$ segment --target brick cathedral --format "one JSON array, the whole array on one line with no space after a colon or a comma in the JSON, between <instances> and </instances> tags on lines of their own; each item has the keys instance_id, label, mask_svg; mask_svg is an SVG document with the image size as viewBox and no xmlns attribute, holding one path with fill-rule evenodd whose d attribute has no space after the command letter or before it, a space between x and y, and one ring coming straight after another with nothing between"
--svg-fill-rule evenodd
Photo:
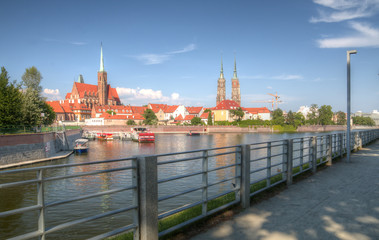
<instances>
[{"instance_id":1,"label":"brick cathedral","mask_svg":"<svg viewBox=\"0 0 379 240\"><path fill-rule=\"evenodd\" d=\"M234 70L232 79L232 92L231 101L235 101L240 107L241 103L240 86L238 76L237 78L236 62L236 58L234 61ZM224 77L223 70L223 66L222 57L221 60L221 67L220 76L218 80L217 92L216 101L216 106L221 102L225 100L226 100L226 88L225 83L226 81Z\"/></svg>"},{"instance_id":2,"label":"brick cathedral","mask_svg":"<svg viewBox=\"0 0 379 240\"><path fill-rule=\"evenodd\" d=\"M107 73L104 69L104 63L102 46L101 45L100 64L100 68L97 75L97 85L88 84L84 83L82 76L80 74L79 81L74 83L71 93L67 93L66 98L69 102L77 102L84 105L88 108L92 110L93 106L121 105L121 103L116 89L111 87L107 82Z\"/></svg>"}]
</instances>

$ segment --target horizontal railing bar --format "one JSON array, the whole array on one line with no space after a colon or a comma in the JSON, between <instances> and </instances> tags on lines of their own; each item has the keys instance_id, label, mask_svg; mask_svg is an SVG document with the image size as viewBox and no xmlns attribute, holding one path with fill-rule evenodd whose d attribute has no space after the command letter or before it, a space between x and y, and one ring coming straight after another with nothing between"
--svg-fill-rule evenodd
<instances>
[{"instance_id":1,"label":"horizontal railing bar","mask_svg":"<svg viewBox=\"0 0 379 240\"><path fill-rule=\"evenodd\" d=\"M220 153L214 154L209 154L208 157L213 157L225 155L236 153L242 152L239 150L235 150L237 151L232 151Z\"/></svg>"},{"instance_id":2,"label":"horizontal railing bar","mask_svg":"<svg viewBox=\"0 0 379 240\"><path fill-rule=\"evenodd\" d=\"M55 226L45 231L45 234L53 233L54 232L79 224L95 220L105 217L128 211L134 209L138 209L138 206L136 205L129 207L115 210L100 214L84 218L72 221Z\"/></svg>"},{"instance_id":3,"label":"horizontal railing bar","mask_svg":"<svg viewBox=\"0 0 379 240\"><path fill-rule=\"evenodd\" d=\"M235 146L230 146L215 148L201 149L188 151L182 152L167 153L154 155L154 156L161 157L176 155L186 154L199 152L210 151L220 150L224 149L233 148L241 147L241 145L233 145Z\"/></svg>"},{"instance_id":4,"label":"horizontal railing bar","mask_svg":"<svg viewBox=\"0 0 379 240\"><path fill-rule=\"evenodd\" d=\"M6 211L4 212L0 212L0 217L6 217L11 215L20 214L26 212L35 210L39 210L43 208L42 207L41 205L32 205L34 206L30 206L26 207L13 210Z\"/></svg>"},{"instance_id":5,"label":"horizontal railing bar","mask_svg":"<svg viewBox=\"0 0 379 240\"><path fill-rule=\"evenodd\" d=\"M277 154L271 155L271 159L272 158L279 156L282 156L286 154L284 153L281 153Z\"/></svg>"},{"instance_id":6,"label":"horizontal railing bar","mask_svg":"<svg viewBox=\"0 0 379 240\"><path fill-rule=\"evenodd\" d=\"M7 239L10 240L21 240L33 238L38 237L43 235L43 232L38 230L33 232L28 233L18 236L11 238Z\"/></svg>"},{"instance_id":7,"label":"horizontal railing bar","mask_svg":"<svg viewBox=\"0 0 379 240\"><path fill-rule=\"evenodd\" d=\"M0 189L4 188L13 187L24 185L36 183L41 182L41 180L35 179L31 180L29 180L16 182L12 182L8 183L0 184Z\"/></svg>"},{"instance_id":8,"label":"horizontal railing bar","mask_svg":"<svg viewBox=\"0 0 379 240\"><path fill-rule=\"evenodd\" d=\"M272 141L268 141L264 142L254 143L248 144L251 145L257 145L261 144L274 143L279 142L283 142L286 140L276 140Z\"/></svg>"},{"instance_id":9,"label":"horizontal railing bar","mask_svg":"<svg viewBox=\"0 0 379 240\"><path fill-rule=\"evenodd\" d=\"M251 173L249 174L259 172L268 168L269 167L260 167L262 168L255 169L249 172Z\"/></svg>"},{"instance_id":10,"label":"horizontal railing bar","mask_svg":"<svg viewBox=\"0 0 379 240\"><path fill-rule=\"evenodd\" d=\"M190 174L181 175L169 178L158 180L158 184L161 183L162 183L166 182L180 179L189 177L205 173L203 171L199 171L199 172L190 173Z\"/></svg>"},{"instance_id":11,"label":"horizontal railing bar","mask_svg":"<svg viewBox=\"0 0 379 240\"><path fill-rule=\"evenodd\" d=\"M240 202L238 201L240 200L235 200L231 202L230 202L219 207L211 210L207 212L207 215L211 215L217 212L227 208Z\"/></svg>"},{"instance_id":12,"label":"horizontal railing bar","mask_svg":"<svg viewBox=\"0 0 379 240\"><path fill-rule=\"evenodd\" d=\"M136 186L128 186L130 187L121 188L105 191L99 192L92 194L90 194L74 198L60 201L58 201L47 203L45 205L46 208L67 203L83 200L87 199L101 196L105 195L112 194L119 192L128 190L135 189L138 187Z\"/></svg>"},{"instance_id":13,"label":"horizontal railing bar","mask_svg":"<svg viewBox=\"0 0 379 240\"><path fill-rule=\"evenodd\" d=\"M281 163L272 164L271 167L273 167L281 165L285 165L287 163L279 162Z\"/></svg>"},{"instance_id":14,"label":"horizontal railing bar","mask_svg":"<svg viewBox=\"0 0 379 240\"><path fill-rule=\"evenodd\" d=\"M234 177L231 177L215 182L208 184L208 187L212 186L225 182L239 178L241 177L239 176L235 176L237 177L232 176ZM235 189L239 189L241 188L237 188Z\"/></svg>"},{"instance_id":15,"label":"horizontal railing bar","mask_svg":"<svg viewBox=\"0 0 379 240\"><path fill-rule=\"evenodd\" d=\"M157 165L171 164L172 163L183 162L187 161L194 160L202 159L204 157L202 156L197 156L195 157L185 158L172 160L160 162L157 162Z\"/></svg>"},{"instance_id":16,"label":"horizontal railing bar","mask_svg":"<svg viewBox=\"0 0 379 240\"><path fill-rule=\"evenodd\" d=\"M233 190L230 190L217 194L210 197L208 197L208 202L222 196L226 195L230 193L235 192L234 188Z\"/></svg>"},{"instance_id":17,"label":"horizontal railing bar","mask_svg":"<svg viewBox=\"0 0 379 240\"><path fill-rule=\"evenodd\" d=\"M187 194L192 192L197 191L201 189L205 188L205 186L200 186L202 187L199 187L188 189L182 192L177 193L172 195L168 195L158 198L158 202L173 198L179 196Z\"/></svg>"},{"instance_id":18,"label":"horizontal railing bar","mask_svg":"<svg viewBox=\"0 0 379 240\"><path fill-rule=\"evenodd\" d=\"M122 168L117 168L102 170L87 172L80 173L76 174L69 175L56 177L44 178L43 181L52 181L66 179L72 178L85 176L89 176L99 174L112 172L119 171L127 170L136 169L136 167L124 167Z\"/></svg>"},{"instance_id":19,"label":"horizontal railing bar","mask_svg":"<svg viewBox=\"0 0 379 240\"><path fill-rule=\"evenodd\" d=\"M114 159L101 161L89 162L80 163L64 164L57 165L43 166L39 167L27 168L12 170L0 171L0 175L7 174L35 171L42 170L58 168L76 167L79 166L92 165L96 164L109 163L124 161L127 161L136 160L135 156L130 158Z\"/></svg>"},{"instance_id":20,"label":"horizontal railing bar","mask_svg":"<svg viewBox=\"0 0 379 240\"><path fill-rule=\"evenodd\" d=\"M250 182L250 185L252 185L265 180L267 181L268 179L267 175L266 177L260 178L262 179L255 180L252 182Z\"/></svg>"},{"instance_id":21,"label":"horizontal railing bar","mask_svg":"<svg viewBox=\"0 0 379 240\"><path fill-rule=\"evenodd\" d=\"M102 234L88 239L89 240L98 240L113 236L122 233L124 233L132 229L135 229L139 226L132 224L130 224L130 225L116 229L112 231L105 233Z\"/></svg>"},{"instance_id":22,"label":"horizontal railing bar","mask_svg":"<svg viewBox=\"0 0 379 240\"><path fill-rule=\"evenodd\" d=\"M236 164L232 164L219 167L211 169L208 170L208 173L215 171L220 170L227 168L233 167L235 166L242 165L239 163L234 163Z\"/></svg>"},{"instance_id":23,"label":"horizontal railing bar","mask_svg":"<svg viewBox=\"0 0 379 240\"><path fill-rule=\"evenodd\" d=\"M268 156L263 156L265 157L261 157L256 159L251 159L250 161L251 163L254 162L260 161L268 158Z\"/></svg>"},{"instance_id":24,"label":"horizontal railing bar","mask_svg":"<svg viewBox=\"0 0 379 240\"><path fill-rule=\"evenodd\" d=\"M162 219L175 214L188 209L194 207L203 203L203 201L202 200L189 204L187 204L178 208L171 210L165 212L158 215L158 219Z\"/></svg>"},{"instance_id":25,"label":"horizontal railing bar","mask_svg":"<svg viewBox=\"0 0 379 240\"><path fill-rule=\"evenodd\" d=\"M181 228L197 221L205 217L204 215L200 215L186 221L174 226L170 228L165 230L158 233L158 237L161 237L168 234Z\"/></svg>"},{"instance_id":26,"label":"horizontal railing bar","mask_svg":"<svg viewBox=\"0 0 379 240\"><path fill-rule=\"evenodd\" d=\"M263 147L251 148L250 149L251 151L255 150L266 149L269 147L267 146L261 146Z\"/></svg>"}]
</instances>

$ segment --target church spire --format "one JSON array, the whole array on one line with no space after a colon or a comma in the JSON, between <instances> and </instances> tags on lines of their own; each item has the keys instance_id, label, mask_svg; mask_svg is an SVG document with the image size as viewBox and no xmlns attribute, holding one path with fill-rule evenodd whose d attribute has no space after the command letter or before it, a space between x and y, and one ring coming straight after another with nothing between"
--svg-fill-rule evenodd
<instances>
[{"instance_id":1,"label":"church spire","mask_svg":"<svg viewBox=\"0 0 379 240\"><path fill-rule=\"evenodd\" d=\"M101 53L100 66L100 70L98 71L103 72L104 70L104 64L103 55L102 46L102 42L101 45Z\"/></svg>"},{"instance_id":2,"label":"church spire","mask_svg":"<svg viewBox=\"0 0 379 240\"><path fill-rule=\"evenodd\" d=\"M235 56L234 62L234 66L233 79L237 79L237 75L236 64L236 58Z\"/></svg>"},{"instance_id":3,"label":"church spire","mask_svg":"<svg viewBox=\"0 0 379 240\"><path fill-rule=\"evenodd\" d=\"M223 71L223 67L222 54L221 55L221 68L220 75L220 79L223 79L224 77Z\"/></svg>"}]
</instances>

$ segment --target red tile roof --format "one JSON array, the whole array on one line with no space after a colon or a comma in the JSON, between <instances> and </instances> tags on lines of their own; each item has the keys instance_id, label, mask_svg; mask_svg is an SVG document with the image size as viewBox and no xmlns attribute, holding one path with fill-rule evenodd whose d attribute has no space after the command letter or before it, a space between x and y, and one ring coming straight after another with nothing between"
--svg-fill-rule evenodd
<instances>
[{"instance_id":1,"label":"red tile roof","mask_svg":"<svg viewBox=\"0 0 379 240\"><path fill-rule=\"evenodd\" d=\"M80 99L81 98L83 98L86 92L87 96L88 94L96 96L98 92L98 86L96 85L74 82L76 83L74 83L78 91Z\"/></svg>"},{"instance_id":2,"label":"red tile roof","mask_svg":"<svg viewBox=\"0 0 379 240\"><path fill-rule=\"evenodd\" d=\"M203 113L200 117L202 119L208 119L209 113L210 112L205 112L207 113ZM214 115L213 111L212 114L213 115Z\"/></svg>"},{"instance_id":3,"label":"red tile roof","mask_svg":"<svg viewBox=\"0 0 379 240\"><path fill-rule=\"evenodd\" d=\"M147 108L148 107L134 106L130 106L133 112L133 114L138 113L142 115Z\"/></svg>"},{"instance_id":4,"label":"red tile roof","mask_svg":"<svg viewBox=\"0 0 379 240\"><path fill-rule=\"evenodd\" d=\"M260 108L244 108L245 111L247 111L252 114L265 113L270 113L270 110L266 108L268 107L262 107Z\"/></svg>"},{"instance_id":5,"label":"red tile roof","mask_svg":"<svg viewBox=\"0 0 379 240\"><path fill-rule=\"evenodd\" d=\"M191 114L199 114L203 108L204 107L186 107L186 108L190 115Z\"/></svg>"},{"instance_id":6,"label":"red tile roof","mask_svg":"<svg viewBox=\"0 0 379 240\"><path fill-rule=\"evenodd\" d=\"M46 103L50 105L53 109L54 112L57 113L65 113L64 109L62 107L59 103L59 101L47 101Z\"/></svg>"},{"instance_id":7,"label":"red tile roof","mask_svg":"<svg viewBox=\"0 0 379 240\"><path fill-rule=\"evenodd\" d=\"M188 120L190 121L191 120L196 116L192 115L186 115L184 119L185 121Z\"/></svg>"},{"instance_id":8,"label":"red tile roof","mask_svg":"<svg viewBox=\"0 0 379 240\"><path fill-rule=\"evenodd\" d=\"M165 104L151 104L150 102L149 106L150 106L152 111L155 113L159 112L159 111L161 108L164 113L164 111L167 107L167 105Z\"/></svg>"},{"instance_id":9,"label":"red tile roof","mask_svg":"<svg viewBox=\"0 0 379 240\"><path fill-rule=\"evenodd\" d=\"M181 114L174 119L176 121L183 121L184 119L182 115Z\"/></svg>"},{"instance_id":10,"label":"red tile roof","mask_svg":"<svg viewBox=\"0 0 379 240\"><path fill-rule=\"evenodd\" d=\"M239 108L240 106L239 104L232 100L224 100L220 102L213 110L233 110Z\"/></svg>"},{"instance_id":11,"label":"red tile roof","mask_svg":"<svg viewBox=\"0 0 379 240\"><path fill-rule=\"evenodd\" d=\"M167 106L167 107L164 111L163 109L164 113L171 113L175 112L175 110L180 106L176 105L171 105L173 106Z\"/></svg>"}]
</instances>

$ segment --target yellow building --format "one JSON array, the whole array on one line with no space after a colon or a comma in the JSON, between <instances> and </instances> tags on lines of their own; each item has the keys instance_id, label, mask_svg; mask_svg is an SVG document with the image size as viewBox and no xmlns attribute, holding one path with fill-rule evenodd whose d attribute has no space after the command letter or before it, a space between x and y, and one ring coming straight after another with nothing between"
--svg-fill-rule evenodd
<instances>
[{"instance_id":1,"label":"yellow building","mask_svg":"<svg viewBox=\"0 0 379 240\"><path fill-rule=\"evenodd\" d=\"M231 116L230 111L231 110L235 110L239 108L241 106L234 101L230 100L222 100L214 109L213 107L212 111L214 114L214 121L232 121L235 119Z\"/></svg>"}]
</instances>

